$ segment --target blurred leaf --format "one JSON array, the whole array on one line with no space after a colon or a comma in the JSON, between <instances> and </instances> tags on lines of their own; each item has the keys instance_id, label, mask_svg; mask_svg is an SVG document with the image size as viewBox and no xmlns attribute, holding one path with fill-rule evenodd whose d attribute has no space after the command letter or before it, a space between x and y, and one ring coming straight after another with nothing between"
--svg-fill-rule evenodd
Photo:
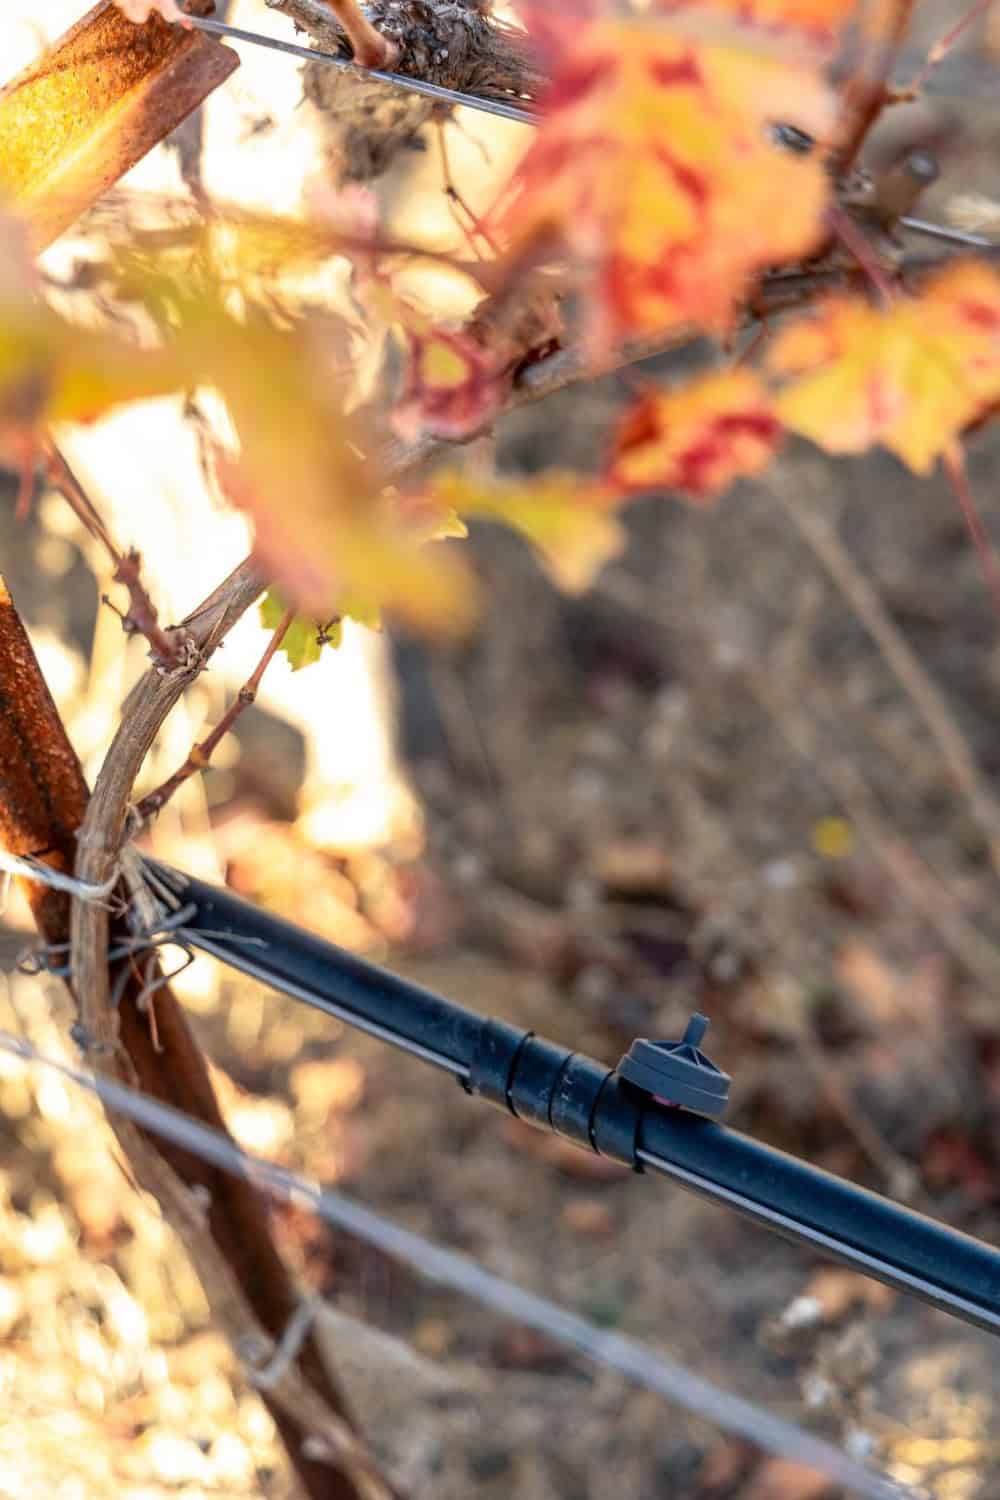
<instances>
[{"instance_id":1,"label":"blurred leaf","mask_svg":"<svg viewBox=\"0 0 1000 1500\"><path fill-rule=\"evenodd\" d=\"M883 312L850 297L831 298L814 316L801 319L779 335L769 357L771 371L788 381L774 405L785 425L833 453L860 453L879 442L917 473L926 474L959 433L1000 400L1000 277L986 265L972 261L952 266L928 282L921 296L903 298Z\"/></svg>"},{"instance_id":2,"label":"blurred leaf","mask_svg":"<svg viewBox=\"0 0 1000 1500\"><path fill-rule=\"evenodd\" d=\"M0 219L0 439L8 450L31 447L31 437L52 422L91 422L119 403L169 392L182 383L179 368L170 350L144 350L134 341L68 323L44 303L29 254L24 226L12 216L2 215Z\"/></svg>"},{"instance_id":3,"label":"blurred leaf","mask_svg":"<svg viewBox=\"0 0 1000 1500\"><path fill-rule=\"evenodd\" d=\"M393 410L393 427L402 437L412 439L423 433L451 440L467 437L488 426L500 409L507 387L495 355L461 330L430 327L425 331L407 330L408 358L406 385L403 394Z\"/></svg>"},{"instance_id":4,"label":"blurred leaf","mask_svg":"<svg viewBox=\"0 0 1000 1500\"><path fill-rule=\"evenodd\" d=\"M446 471L432 476L421 498L459 516L477 516L500 521L524 535L539 552L556 582L569 592L581 592L587 588L602 566L624 548L624 534L614 512L614 496L603 483L565 471L553 470L519 479L500 479L459 471Z\"/></svg>"},{"instance_id":5,"label":"blurred leaf","mask_svg":"<svg viewBox=\"0 0 1000 1500\"><path fill-rule=\"evenodd\" d=\"M772 33L796 33L822 44L831 44L840 30L856 16L861 24L865 19L856 0L653 0L656 14L673 17L701 17L706 23L726 19Z\"/></svg>"},{"instance_id":6,"label":"blurred leaf","mask_svg":"<svg viewBox=\"0 0 1000 1500\"><path fill-rule=\"evenodd\" d=\"M563 58L542 108L542 123L496 216L499 231L511 240L511 277L557 247L569 251L589 295L589 332L597 351L621 337L691 325L714 331L727 329L756 272L807 254L817 244L828 187L820 162L780 149L768 133L768 122L781 120L822 138L833 126L831 100L817 70L803 63L777 61L753 47L689 41L651 22L604 20L585 26Z\"/></svg>"},{"instance_id":7,"label":"blurred leaf","mask_svg":"<svg viewBox=\"0 0 1000 1500\"><path fill-rule=\"evenodd\" d=\"M737 477L758 473L767 466L784 436L765 390L751 370L733 369L714 374L668 393L654 392L643 397L626 412L616 435L606 477L611 486L627 491L659 489L676 490L692 500L709 503Z\"/></svg>"},{"instance_id":8,"label":"blurred leaf","mask_svg":"<svg viewBox=\"0 0 1000 1500\"><path fill-rule=\"evenodd\" d=\"M470 573L443 549L423 546L428 537L402 523L394 496L385 492L377 458L378 442L357 417L347 415L336 325L330 337L323 319L293 320L280 326L253 308L235 319L219 299L207 293L182 305L176 342L188 366L223 395L240 443L238 458L217 450L217 470L227 498L254 518L255 551L264 572L294 609L312 620L357 613L368 619L385 607L408 619L417 629L458 634L471 620L474 600Z\"/></svg>"},{"instance_id":9,"label":"blurred leaf","mask_svg":"<svg viewBox=\"0 0 1000 1500\"><path fill-rule=\"evenodd\" d=\"M392 427L405 441L427 434L447 439L462 439L487 426L501 407L507 388L502 351L475 335L475 322L465 329L446 326L433 318L398 289L391 274L357 274L354 291L374 324L393 330L405 349L405 386L392 411Z\"/></svg>"}]
</instances>

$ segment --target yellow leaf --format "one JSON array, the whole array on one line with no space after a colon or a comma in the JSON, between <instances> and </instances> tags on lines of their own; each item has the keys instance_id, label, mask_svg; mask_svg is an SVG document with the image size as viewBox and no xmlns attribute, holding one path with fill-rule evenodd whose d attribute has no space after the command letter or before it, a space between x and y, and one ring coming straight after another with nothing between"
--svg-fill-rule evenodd
<instances>
[{"instance_id":1,"label":"yellow leaf","mask_svg":"<svg viewBox=\"0 0 1000 1500\"><path fill-rule=\"evenodd\" d=\"M475 601L470 572L444 547L426 545L436 536L458 534L440 515L430 529L407 525L392 495L384 493L373 437L347 414L337 326L318 318L278 323L250 306L240 318L232 311L225 282L205 264L192 290L171 275L169 264L130 267L128 293L144 302L162 333L162 345L149 350L109 333L74 326L58 316L40 297L18 221L0 217L0 448L27 468L40 431L51 423L91 421L117 403L200 385L215 388L223 398L238 436L239 456L219 454L219 475L232 501L253 516L256 554L263 570L298 613L321 621L349 611L353 600L371 618L383 607L408 618L417 628L458 633L470 622Z\"/></svg>"},{"instance_id":2,"label":"yellow leaf","mask_svg":"<svg viewBox=\"0 0 1000 1500\"><path fill-rule=\"evenodd\" d=\"M624 491L663 489L679 491L687 497L704 503L713 500L734 478L759 472L768 465L782 439L782 428L757 377L747 369L735 369L712 374L672 392L655 392L643 397L626 412L616 436L606 476L610 485Z\"/></svg>"},{"instance_id":3,"label":"yellow leaf","mask_svg":"<svg viewBox=\"0 0 1000 1500\"><path fill-rule=\"evenodd\" d=\"M836 860L847 858L853 853L855 846L854 832L850 824L840 817L830 816L819 819L812 827L812 845L818 853L826 858Z\"/></svg>"},{"instance_id":4,"label":"yellow leaf","mask_svg":"<svg viewBox=\"0 0 1000 1500\"><path fill-rule=\"evenodd\" d=\"M774 404L784 424L833 453L861 453L877 442L889 449L917 473L926 473L958 434L1000 398L1000 278L985 264L970 262L950 267L928 283L920 297L902 298L885 312L848 297L830 299L813 317L802 319L779 336L768 359L773 374L787 381Z\"/></svg>"},{"instance_id":5,"label":"yellow leaf","mask_svg":"<svg viewBox=\"0 0 1000 1500\"><path fill-rule=\"evenodd\" d=\"M286 656L293 672L319 660L324 644L336 648L341 644L342 630L339 619L326 625L297 615L286 630L279 649ZM275 589L270 589L258 605L260 623L266 630L275 631L286 613L286 605Z\"/></svg>"},{"instance_id":6,"label":"yellow leaf","mask_svg":"<svg viewBox=\"0 0 1000 1500\"><path fill-rule=\"evenodd\" d=\"M568 472L553 470L518 479L489 478L468 472L446 471L433 475L420 497L424 503L468 517L479 517L499 521L522 533L538 551L556 582L568 592L583 592L604 564L622 551L625 536L613 511L613 495L603 483Z\"/></svg>"},{"instance_id":7,"label":"yellow leaf","mask_svg":"<svg viewBox=\"0 0 1000 1500\"><path fill-rule=\"evenodd\" d=\"M23 445L50 423L63 421L90 422L121 402L167 393L181 384L182 377L170 350L142 350L134 340L74 325L59 316L44 302L28 250L25 226L15 216L0 214L0 438L8 445Z\"/></svg>"}]
</instances>

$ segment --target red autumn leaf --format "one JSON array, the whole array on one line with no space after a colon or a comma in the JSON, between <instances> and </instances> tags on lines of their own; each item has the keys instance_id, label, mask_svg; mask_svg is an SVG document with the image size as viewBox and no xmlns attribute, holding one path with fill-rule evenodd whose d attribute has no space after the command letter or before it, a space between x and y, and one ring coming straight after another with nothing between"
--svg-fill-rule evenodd
<instances>
[{"instance_id":1,"label":"red autumn leaf","mask_svg":"<svg viewBox=\"0 0 1000 1500\"><path fill-rule=\"evenodd\" d=\"M625 415L616 436L606 476L610 486L625 491L659 489L676 490L693 500L709 503L736 478L764 470L780 444L784 432L757 377L747 369L719 372L670 393L653 392L640 399Z\"/></svg>"},{"instance_id":2,"label":"red autumn leaf","mask_svg":"<svg viewBox=\"0 0 1000 1500\"><path fill-rule=\"evenodd\" d=\"M832 125L831 102L815 68L778 60L749 48L687 40L652 23L603 21L587 26L566 54L543 106L543 121L494 217L496 230L511 243L511 276L522 274L524 265L559 250L570 253L578 282L587 289L590 341L599 349L626 335L693 326L720 332L731 324L736 304L762 269L802 256L817 244L828 187L819 162L781 150L769 134L769 121L781 120L823 137Z\"/></svg>"},{"instance_id":3,"label":"red autumn leaf","mask_svg":"<svg viewBox=\"0 0 1000 1500\"><path fill-rule=\"evenodd\" d=\"M581 29L598 20L608 12L604 0L563 0L555 6L545 0L513 0L513 7L533 46L544 69L551 74L566 49L580 33Z\"/></svg>"},{"instance_id":4,"label":"red autumn leaf","mask_svg":"<svg viewBox=\"0 0 1000 1500\"><path fill-rule=\"evenodd\" d=\"M392 414L393 427L403 438L412 439L422 434L455 440L470 436L489 424L500 408L508 384L494 354L463 331L429 327L424 332L408 331L409 359L405 389Z\"/></svg>"},{"instance_id":5,"label":"red autumn leaf","mask_svg":"<svg viewBox=\"0 0 1000 1500\"><path fill-rule=\"evenodd\" d=\"M1000 277L985 264L969 262L951 267L932 279L918 298L902 298L885 312L850 297L831 298L813 317L800 319L777 339L769 358L770 369L787 382L774 404L784 424L832 453L861 453L876 443L887 447L916 472L926 474L959 433L1000 400Z\"/></svg>"}]
</instances>

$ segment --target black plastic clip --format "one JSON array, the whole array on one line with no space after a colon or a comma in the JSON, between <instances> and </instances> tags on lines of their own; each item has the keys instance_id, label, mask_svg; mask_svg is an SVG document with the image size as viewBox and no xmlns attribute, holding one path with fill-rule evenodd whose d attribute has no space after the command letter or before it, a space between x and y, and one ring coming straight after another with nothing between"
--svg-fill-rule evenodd
<instances>
[{"instance_id":1,"label":"black plastic clip","mask_svg":"<svg viewBox=\"0 0 1000 1500\"><path fill-rule=\"evenodd\" d=\"M691 1016L681 1042L654 1041L637 1038L618 1064L618 1073L625 1081L663 1104L678 1107L711 1118L720 1118L727 1106L730 1080L728 1075L718 1068L699 1047L709 1024L707 1017L697 1014Z\"/></svg>"}]
</instances>

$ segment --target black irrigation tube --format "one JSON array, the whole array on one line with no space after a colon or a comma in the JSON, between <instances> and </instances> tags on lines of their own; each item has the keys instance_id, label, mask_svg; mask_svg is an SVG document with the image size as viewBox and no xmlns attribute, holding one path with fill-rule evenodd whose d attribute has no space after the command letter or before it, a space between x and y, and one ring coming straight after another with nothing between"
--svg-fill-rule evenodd
<instances>
[{"instance_id":1,"label":"black irrigation tube","mask_svg":"<svg viewBox=\"0 0 1000 1500\"><path fill-rule=\"evenodd\" d=\"M992 1333L1000 1333L1000 1253L998 1249L726 1127L683 1110L667 1108L624 1081L615 1069L500 1020L483 1016L436 995L257 908L232 893L154 863L153 873L173 890L186 909L180 937L231 966L452 1074L468 1093L481 1096L522 1119L570 1138L583 1148L620 1160L639 1172L653 1170L715 1202Z\"/></svg>"}]
</instances>

